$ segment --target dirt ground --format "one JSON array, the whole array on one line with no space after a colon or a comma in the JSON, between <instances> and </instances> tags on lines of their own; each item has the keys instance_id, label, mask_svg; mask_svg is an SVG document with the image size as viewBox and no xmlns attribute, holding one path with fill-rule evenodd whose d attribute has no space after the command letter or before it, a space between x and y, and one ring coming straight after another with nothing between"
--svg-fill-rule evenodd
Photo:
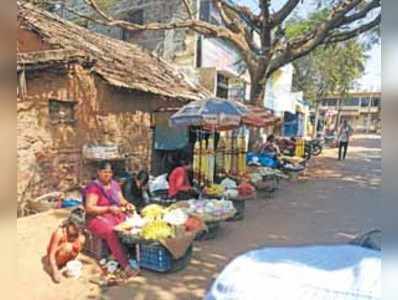
<instances>
[{"instance_id":1,"label":"dirt ground","mask_svg":"<svg viewBox=\"0 0 398 300\"><path fill-rule=\"evenodd\" d=\"M209 241L196 242L191 263L185 270L172 274L160 274L144 271L141 276L130 280L127 285L103 289L89 282L90 277L96 274L96 265L94 261L84 256L80 257L84 264L84 274L78 279L66 279L59 285L55 285L43 270L41 261L52 229L59 224L64 216L62 212L41 214L17 220L17 262L18 280L17 299L126 299L149 300L155 299L178 300L187 300L202 299L211 282L228 262L238 255L251 249L263 246L329 243L335 243L347 241L357 234L378 226L376 222L380 195L381 173L381 143L380 136L372 135L356 135L349 148L349 153L346 161L337 161L336 149L326 149L320 157L311 160L304 177L297 181L283 182L279 191L271 197L259 195L257 199L247 203L245 219L241 221L224 223L217 239Z\"/></svg>"}]
</instances>

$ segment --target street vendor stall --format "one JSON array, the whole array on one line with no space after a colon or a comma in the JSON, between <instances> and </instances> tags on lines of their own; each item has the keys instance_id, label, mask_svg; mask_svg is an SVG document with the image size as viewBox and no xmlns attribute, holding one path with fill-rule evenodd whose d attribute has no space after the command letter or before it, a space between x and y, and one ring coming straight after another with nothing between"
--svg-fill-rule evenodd
<instances>
[{"instance_id":1,"label":"street vendor stall","mask_svg":"<svg viewBox=\"0 0 398 300\"><path fill-rule=\"evenodd\" d=\"M248 149L248 131L245 126L261 127L269 122L271 114L263 109L256 107L249 107L238 102L215 98L192 102L182 108L170 118L170 123L175 126L195 126L198 128L196 132L196 139L193 151L193 180L195 185L199 187L204 195L209 194L208 191L213 189L225 179L235 180L236 186L243 184L248 184L246 157ZM233 200L236 207L240 214L238 219L243 218L244 200L255 198L255 191L253 190L251 195L242 195L238 194ZM221 198L225 196L226 188L219 193Z\"/></svg>"},{"instance_id":2,"label":"street vendor stall","mask_svg":"<svg viewBox=\"0 0 398 300\"><path fill-rule=\"evenodd\" d=\"M176 207L165 208L156 204L152 204L147 206L141 211L141 215L136 213L132 215L124 222L114 228L122 242L128 250L132 264L136 264L140 267L159 272L170 272L179 270L183 268L189 263L192 253L192 243L198 232L204 229L204 222L197 217L193 217L185 211Z\"/></svg>"}]
</instances>

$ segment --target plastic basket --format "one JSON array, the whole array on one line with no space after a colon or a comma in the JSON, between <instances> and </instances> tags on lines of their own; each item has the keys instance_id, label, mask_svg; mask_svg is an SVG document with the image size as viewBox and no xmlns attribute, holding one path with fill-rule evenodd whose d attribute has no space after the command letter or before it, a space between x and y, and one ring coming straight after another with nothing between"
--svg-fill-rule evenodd
<instances>
[{"instance_id":1,"label":"plastic basket","mask_svg":"<svg viewBox=\"0 0 398 300\"><path fill-rule=\"evenodd\" d=\"M149 244L143 243L139 243L139 258L140 256L139 263L140 267L150 270L158 272L175 272L184 269L189 263L191 259L192 255L193 249L192 245L188 248L184 256L178 259L174 259L169 251L165 247L158 243Z\"/></svg>"}]
</instances>

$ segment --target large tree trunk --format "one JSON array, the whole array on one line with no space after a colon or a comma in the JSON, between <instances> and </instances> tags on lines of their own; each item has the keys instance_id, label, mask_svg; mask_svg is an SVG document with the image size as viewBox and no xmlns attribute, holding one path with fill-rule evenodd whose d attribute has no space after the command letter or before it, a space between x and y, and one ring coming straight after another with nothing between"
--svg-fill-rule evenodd
<instances>
[{"instance_id":1,"label":"large tree trunk","mask_svg":"<svg viewBox=\"0 0 398 300\"><path fill-rule=\"evenodd\" d=\"M250 100L251 104L263 107L264 105L264 99L267 80L265 72L266 71L262 69L264 68L258 68L262 70L251 71L249 72L250 76L251 83L250 96Z\"/></svg>"},{"instance_id":2,"label":"large tree trunk","mask_svg":"<svg viewBox=\"0 0 398 300\"><path fill-rule=\"evenodd\" d=\"M264 101L266 85L267 79L264 71L262 77L261 75L259 76L253 72L250 72L251 85L250 94L250 103L257 106L264 107ZM250 129L249 145L249 149L252 150L254 145L258 142L261 137L260 136L260 130L258 129Z\"/></svg>"}]
</instances>

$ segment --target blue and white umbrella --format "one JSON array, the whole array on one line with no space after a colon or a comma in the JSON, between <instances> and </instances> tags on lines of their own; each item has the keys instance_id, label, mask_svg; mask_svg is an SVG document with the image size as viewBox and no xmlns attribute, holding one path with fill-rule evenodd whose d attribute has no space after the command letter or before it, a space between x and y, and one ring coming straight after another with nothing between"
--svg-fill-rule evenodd
<instances>
[{"instance_id":1,"label":"blue and white umbrella","mask_svg":"<svg viewBox=\"0 0 398 300\"><path fill-rule=\"evenodd\" d=\"M200 126L217 129L221 130L239 126L244 115L248 113L246 106L238 102L224 99L214 98L207 98L209 99L195 101L183 106L178 112L171 116L170 121L171 126L179 127L184 126Z\"/></svg>"}]
</instances>

